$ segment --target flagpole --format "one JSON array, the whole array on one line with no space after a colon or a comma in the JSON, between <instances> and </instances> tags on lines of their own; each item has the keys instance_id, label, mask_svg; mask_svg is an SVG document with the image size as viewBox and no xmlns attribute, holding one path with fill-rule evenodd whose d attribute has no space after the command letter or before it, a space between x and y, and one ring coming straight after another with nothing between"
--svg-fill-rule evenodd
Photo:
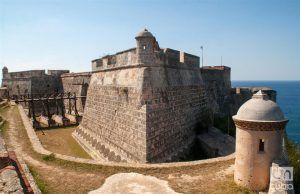
<instances>
[{"instance_id":1,"label":"flagpole","mask_svg":"<svg viewBox=\"0 0 300 194\"><path fill-rule=\"evenodd\" d=\"M203 67L203 46L201 46L202 54L202 69Z\"/></svg>"}]
</instances>

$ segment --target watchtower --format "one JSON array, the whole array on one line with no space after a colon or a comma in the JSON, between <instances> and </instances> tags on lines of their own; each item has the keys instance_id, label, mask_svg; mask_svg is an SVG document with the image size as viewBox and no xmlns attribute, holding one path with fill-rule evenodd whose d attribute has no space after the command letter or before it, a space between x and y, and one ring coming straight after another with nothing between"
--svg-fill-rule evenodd
<instances>
[{"instance_id":1,"label":"watchtower","mask_svg":"<svg viewBox=\"0 0 300 194\"><path fill-rule=\"evenodd\" d=\"M268 188L270 179L270 168L274 159L281 156L282 152L282 143L285 126L288 121L285 117L279 106L274 102L270 100L267 95L260 91L253 95L253 97L241 106L237 113L233 118L236 126L236 153L234 177L235 182L252 190L258 191L262 191Z\"/></svg>"},{"instance_id":2,"label":"watchtower","mask_svg":"<svg viewBox=\"0 0 300 194\"><path fill-rule=\"evenodd\" d=\"M155 58L155 54L154 53L156 41L154 36L146 29L142 30L144 31L139 32L135 38L136 39L137 49L136 48L137 55L137 63L140 64L148 64L148 65L153 63Z\"/></svg>"},{"instance_id":3,"label":"watchtower","mask_svg":"<svg viewBox=\"0 0 300 194\"><path fill-rule=\"evenodd\" d=\"M8 75L8 69L5 65L2 70L2 71L3 79L7 73Z\"/></svg>"}]
</instances>

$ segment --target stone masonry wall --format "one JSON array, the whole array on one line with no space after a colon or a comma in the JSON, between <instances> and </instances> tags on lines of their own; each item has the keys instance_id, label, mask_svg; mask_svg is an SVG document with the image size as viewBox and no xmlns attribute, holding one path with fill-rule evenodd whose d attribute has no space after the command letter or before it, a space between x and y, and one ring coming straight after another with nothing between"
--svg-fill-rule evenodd
<instances>
[{"instance_id":1,"label":"stone masonry wall","mask_svg":"<svg viewBox=\"0 0 300 194\"><path fill-rule=\"evenodd\" d=\"M209 100L210 106L211 106L214 113L215 114L222 117L223 116L228 114L231 87L230 68L225 66L206 66L201 68L201 72L206 89L209 96Z\"/></svg>"},{"instance_id":2,"label":"stone masonry wall","mask_svg":"<svg viewBox=\"0 0 300 194\"><path fill-rule=\"evenodd\" d=\"M92 147L93 151L98 153L109 160L116 161L139 162L143 163L148 162L160 162L177 160L181 152L188 148L194 139L196 125L202 121L202 118L208 114L207 98L199 70L184 68L176 68L153 66L138 66L129 68L112 69L99 72L93 74L91 79L83 120L76 132L77 136Z\"/></svg>"},{"instance_id":3,"label":"stone masonry wall","mask_svg":"<svg viewBox=\"0 0 300 194\"><path fill-rule=\"evenodd\" d=\"M87 73L72 73L64 74L61 76L61 80L64 93L69 93L76 94L76 96L85 96L87 95L87 91L89 86L90 80L92 74L89 72L85 72ZM76 101L78 111L83 113L84 108L85 106L86 98L80 98ZM65 101L65 107L68 108L68 103L69 102Z\"/></svg>"},{"instance_id":4,"label":"stone masonry wall","mask_svg":"<svg viewBox=\"0 0 300 194\"><path fill-rule=\"evenodd\" d=\"M147 161L154 162L177 161L180 155L185 153L195 138L195 131L196 125L202 121L209 113L208 108L207 97L200 73L192 69L182 68L151 67L153 68L147 68L144 75L143 98L145 100L147 113Z\"/></svg>"},{"instance_id":5,"label":"stone masonry wall","mask_svg":"<svg viewBox=\"0 0 300 194\"><path fill-rule=\"evenodd\" d=\"M76 132L79 136L93 146L94 149L109 160L116 161L122 161L135 162L139 161L146 162L146 111L145 106L142 106L141 93L141 86L143 74L143 69L133 68L135 69L129 69L112 71L95 73L92 76L88 92L88 96L84 113L83 119L81 124Z\"/></svg>"},{"instance_id":6,"label":"stone masonry wall","mask_svg":"<svg viewBox=\"0 0 300 194\"><path fill-rule=\"evenodd\" d=\"M261 90L268 95L269 99L275 102L276 102L276 100L277 92L274 90L270 88L262 87L239 87L237 88L232 88L231 93L231 99L229 111L230 111L230 115L236 115L236 114L238 110L241 106L243 104L247 101L252 98L253 94L254 94L260 90Z\"/></svg>"},{"instance_id":7,"label":"stone masonry wall","mask_svg":"<svg viewBox=\"0 0 300 194\"><path fill-rule=\"evenodd\" d=\"M60 75L64 73L69 72L68 70L48 70L48 73L45 72L45 70L34 70L28 71L12 72L8 72L8 69L5 67L2 72L3 73L2 86L6 86L10 96L16 95L33 94L39 94L43 95L58 92L62 92L62 86L60 78Z\"/></svg>"}]
</instances>

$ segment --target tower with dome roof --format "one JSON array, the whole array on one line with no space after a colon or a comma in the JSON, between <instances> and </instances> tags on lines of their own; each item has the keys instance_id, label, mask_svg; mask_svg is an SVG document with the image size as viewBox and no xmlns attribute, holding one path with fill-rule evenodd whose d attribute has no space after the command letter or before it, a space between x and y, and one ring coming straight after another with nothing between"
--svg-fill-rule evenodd
<instances>
[{"instance_id":1,"label":"tower with dome roof","mask_svg":"<svg viewBox=\"0 0 300 194\"><path fill-rule=\"evenodd\" d=\"M234 179L237 184L244 186L252 190L258 191L262 191L268 188L270 179L270 167L272 166L272 162L282 155L282 143L285 127L288 121L285 117L279 106L273 101L269 100L268 96L261 91L259 91L249 100L241 106L237 113L233 118L236 126L236 153L235 166Z\"/></svg>"}]
</instances>

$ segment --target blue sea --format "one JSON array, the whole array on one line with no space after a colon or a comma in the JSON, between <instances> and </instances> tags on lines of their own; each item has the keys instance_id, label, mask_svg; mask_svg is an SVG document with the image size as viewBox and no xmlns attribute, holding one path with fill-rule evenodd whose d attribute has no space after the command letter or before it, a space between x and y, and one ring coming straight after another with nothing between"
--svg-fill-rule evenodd
<instances>
[{"instance_id":1,"label":"blue sea","mask_svg":"<svg viewBox=\"0 0 300 194\"><path fill-rule=\"evenodd\" d=\"M277 91L277 102L281 108L284 113L286 118L290 120L289 121L286 130L289 138L293 140L300 146L300 81L232 81L232 87L243 87L241 86L250 87L268 87L273 89Z\"/></svg>"}]
</instances>

